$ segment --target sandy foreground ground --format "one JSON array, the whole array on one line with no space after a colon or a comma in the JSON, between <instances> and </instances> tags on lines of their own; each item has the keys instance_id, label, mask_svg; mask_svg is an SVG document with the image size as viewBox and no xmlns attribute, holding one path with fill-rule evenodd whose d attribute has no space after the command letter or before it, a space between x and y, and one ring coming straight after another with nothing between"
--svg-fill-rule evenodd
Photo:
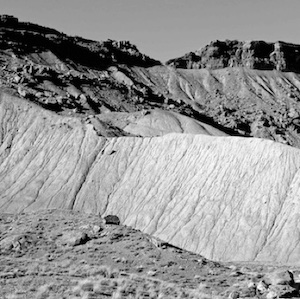
<instances>
[{"instance_id":1,"label":"sandy foreground ground","mask_svg":"<svg viewBox=\"0 0 300 299\"><path fill-rule=\"evenodd\" d=\"M100 216L62 210L47 210L33 213L14 215L10 214L0 214L0 298L239 298L249 297L264 298L292 297L297 296L297 282L290 280L290 275L296 277L297 270L282 266L227 263L212 262L199 255L182 250L124 225L106 224Z\"/></svg>"}]
</instances>

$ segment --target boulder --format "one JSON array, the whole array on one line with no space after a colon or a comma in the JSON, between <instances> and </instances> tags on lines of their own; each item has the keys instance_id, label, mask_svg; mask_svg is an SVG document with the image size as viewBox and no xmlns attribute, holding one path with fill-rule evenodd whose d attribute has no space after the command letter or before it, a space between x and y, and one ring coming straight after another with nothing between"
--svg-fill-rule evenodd
<instances>
[{"instance_id":1,"label":"boulder","mask_svg":"<svg viewBox=\"0 0 300 299\"><path fill-rule=\"evenodd\" d=\"M263 281L259 281L256 287L257 293L261 294L265 294L268 290L268 284L266 284L266 282L262 280Z\"/></svg>"},{"instance_id":2,"label":"boulder","mask_svg":"<svg viewBox=\"0 0 300 299\"><path fill-rule=\"evenodd\" d=\"M265 279L266 283L273 285L293 285L294 281L293 275L292 272L288 271L277 271L269 273L266 276L265 274Z\"/></svg>"},{"instance_id":3,"label":"boulder","mask_svg":"<svg viewBox=\"0 0 300 299\"><path fill-rule=\"evenodd\" d=\"M27 96L27 92L22 88L19 86L17 90L19 95L20 95L20 96L25 98Z\"/></svg>"},{"instance_id":4,"label":"boulder","mask_svg":"<svg viewBox=\"0 0 300 299\"><path fill-rule=\"evenodd\" d=\"M21 81L21 77L19 75L15 75L13 78L13 82L15 83L19 83Z\"/></svg>"},{"instance_id":5,"label":"boulder","mask_svg":"<svg viewBox=\"0 0 300 299\"><path fill-rule=\"evenodd\" d=\"M69 232L65 232L62 237L62 243L71 246L75 246L83 244L85 244L89 239L88 235L84 232L78 231L67 231Z\"/></svg>"},{"instance_id":6,"label":"boulder","mask_svg":"<svg viewBox=\"0 0 300 299\"><path fill-rule=\"evenodd\" d=\"M105 223L106 224L118 225L120 224L120 220L118 216L114 215L108 215L104 217Z\"/></svg>"},{"instance_id":7,"label":"boulder","mask_svg":"<svg viewBox=\"0 0 300 299\"><path fill-rule=\"evenodd\" d=\"M271 291L267 293L266 298L267 299L274 299L278 298L278 295L275 291Z\"/></svg>"}]
</instances>

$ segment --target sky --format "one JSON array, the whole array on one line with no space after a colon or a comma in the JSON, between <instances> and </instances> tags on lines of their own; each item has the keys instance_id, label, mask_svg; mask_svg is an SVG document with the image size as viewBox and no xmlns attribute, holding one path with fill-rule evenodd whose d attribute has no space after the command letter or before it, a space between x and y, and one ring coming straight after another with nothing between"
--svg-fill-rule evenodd
<instances>
[{"instance_id":1,"label":"sky","mask_svg":"<svg viewBox=\"0 0 300 299\"><path fill-rule=\"evenodd\" d=\"M188 52L197 50L214 40L236 39L241 40L262 40L273 42L280 40L300 44L300 0L0 0L0 14L9 14L18 17L20 21L26 21L53 28L70 35L75 35L99 41L108 39L127 40L136 45L141 52L151 57L164 62L169 59L181 56Z\"/></svg>"}]
</instances>

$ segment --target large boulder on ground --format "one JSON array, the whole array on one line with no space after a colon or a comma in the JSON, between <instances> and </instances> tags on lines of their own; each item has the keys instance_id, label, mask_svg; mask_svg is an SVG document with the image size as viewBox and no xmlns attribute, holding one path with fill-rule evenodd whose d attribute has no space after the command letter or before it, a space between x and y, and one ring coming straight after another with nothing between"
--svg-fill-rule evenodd
<instances>
[{"instance_id":1,"label":"large boulder on ground","mask_svg":"<svg viewBox=\"0 0 300 299\"><path fill-rule=\"evenodd\" d=\"M120 220L118 216L114 215L108 215L104 217L105 224L109 224L118 225L120 224Z\"/></svg>"},{"instance_id":2,"label":"large boulder on ground","mask_svg":"<svg viewBox=\"0 0 300 299\"><path fill-rule=\"evenodd\" d=\"M265 281L270 284L273 285L293 285L294 283L293 273L289 271L277 271L269 273L265 276Z\"/></svg>"},{"instance_id":3,"label":"large boulder on ground","mask_svg":"<svg viewBox=\"0 0 300 299\"><path fill-rule=\"evenodd\" d=\"M72 230L73 231L69 231L65 232L61 238L61 240L62 244L66 244L70 246L75 246L83 244L85 244L89 239L88 235L84 232L80 231L76 231Z\"/></svg>"}]
</instances>

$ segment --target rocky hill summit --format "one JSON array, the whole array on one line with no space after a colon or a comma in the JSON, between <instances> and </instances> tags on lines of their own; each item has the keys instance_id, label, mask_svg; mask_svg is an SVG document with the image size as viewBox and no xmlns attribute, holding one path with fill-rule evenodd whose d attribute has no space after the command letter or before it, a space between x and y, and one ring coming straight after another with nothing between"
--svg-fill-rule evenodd
<instances>
[{"instance_id":1,"label":"rocky hill summit","mask_svg":"<svg viewBox=\"0 0 300 299\"><path fill-rule=\"evenodd\" d=\"M119 41L109 40L101 42L97 42L77 37L71 37L56 30L49 28L26 22L20 22L14 16L2 15L0 18L0 49L5 50L13 49L16 53L20 54L37 53L46 50L51 51L61 59L67 59L71 60L75 63L95 68L102 69L114 63L132 65L137 65L145 67L157 65L161 63L139 52L136 46L127 41Z\"/></svg>"},{"instance_id":2,"label":"rocky hill summit","mask_svg":"<svg viewBox=\"0 0 300 299\"><path fill-rule=\"evenodd\" d=\"M280 41L273 43L269 43L262 41L248 41L244 42L235 40L229 40L221 41L217 40L210 43L210 44L194 52L188 53L181 57L169 60L165 63L177 68L192 69L199 69L203 68L214 69L219 69L229 67L243 67L261 70L273 70L295 72L300 72L300 45L296 45L291 43L287 43Z\"/></svg>"}]
</instances>

